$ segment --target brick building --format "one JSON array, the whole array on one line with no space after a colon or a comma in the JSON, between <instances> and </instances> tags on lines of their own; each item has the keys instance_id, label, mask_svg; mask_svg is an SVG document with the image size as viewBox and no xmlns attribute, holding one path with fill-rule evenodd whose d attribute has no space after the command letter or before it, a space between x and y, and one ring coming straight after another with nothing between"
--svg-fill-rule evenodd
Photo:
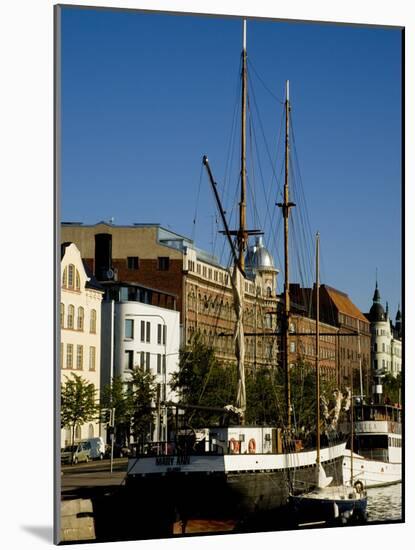
<instances>
[{"instance_id":1,"label":"brick building","mask_svg":"<svg viewBox=\"0 0 415 550\"><path fill-rule=\"evenodd\" d=\"M79 223L63 223L61 229L62 240L76 242L86 263L99 281L130 282L165 291L161 293L153 292L149 304L170 308L169 300L175 300L180 315L182 343L188 342L195 331L199 331L206 342L214 347L218 358L225 364L235 362L233 335L235 319L230 273L215 257L195 247L193 241L155 224L139 224L118 226L102 222L94 225L86 225ZM247 369L275 364L277 359L277 347L275 337L271 335L276 329L275 313L277 304L276 291L276 271L272 258L259 238L247 251L247 270L248 278L245 283L244 309L245 351L245 362Z\"/></svg>"},{"instance_id":2,"label":"brick building","mask_svg":"<svg viewBox=\"0 0 415 550\"><path fill-rule=\"evenodd\" d=\"M331 332L326 327L331 327L334 336L327 336L327 353L330 357L326 366L335 368L338 385L351 385L353 372L353 381L354 393L360 393L360 365L362 374L362 384L364 396L370 395L371 372L370 365L371 334L369 321L363 313L352 302L347 294L322 283L320 287L320 320L322 324L321 332ZM297 310L303 316L315 319L315 290L308 288L302 288L298 285L292 284L290 288L294 311ZM320 345L326 347L322 335Z\"/></svg>"}]
</instances>

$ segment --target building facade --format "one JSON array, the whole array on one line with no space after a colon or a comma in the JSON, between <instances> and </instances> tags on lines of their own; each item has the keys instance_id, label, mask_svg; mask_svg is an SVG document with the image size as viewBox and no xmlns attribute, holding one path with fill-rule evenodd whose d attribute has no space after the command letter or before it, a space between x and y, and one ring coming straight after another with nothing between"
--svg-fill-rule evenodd
<instances>
[{"instance_id":1,"label":"building facade","mask_svg":"<svg viewBox=\"0 0 415 550\"><path fill-rule=\"evenodd\" d=\"M62 223L62 238L74 240L80 248L83 257L100 282L111 281L131 282L159 289L165 293L161 298L166 301L169 296L175 296L181 324L182 344L190 343L193 333L199 332L206 343L214 347L217 357L225 364L235 363L235 357L233 337L235 324L230 270L220 264L215 257L197 248L191 240L155 224L137 224L130 226L116 226L102 222L93 226L70 223ZM245 350L245 363L248 370L261 366L269 366L276 363L278 350L275 337L277 300L276 295L276 281L277 273L271 257L259 239L247 252L247 265L248 277L245 283L244 310ZM166 303L156 303L154 298L151 304L165 307Z\"/></svg>"},{"instance_id":2,"label":"building facade","mask_svg":"<svg viewBox=\"0 0 415 550\"><path fill-rule=\"evenodd\" d=\"M101 304L103 296L103 290L88 277L79 250L74 243L64 243L61 248L61 291L60 314L60 358L61 384L65 383L72 373L79 375L88 382L93 384L96 390L96 399L99 403L100 381L101 337ZM90 437L101 436L101 426L97 420L75 428L75 441ZM64 428L61 433L61 447L65 446L71 443L71 433L69 428Z\"/></svg>"},{"instance_id":3,"label":"building facade","mask_svg":"<svg viewBox=\"0 0 415 550\"><path fill-rule=\"evenodd\" d=\"M373 298L373 303L369 312L366 316L370 323L371 335L371 364L373 373L383 372L384 373L390 373L396 377L402 370L402 321L400 309L398 308L394 325L389 316L388 305L385 310L381 303L380 293L377 282Z\"/></svg>"},{"instance_id":4,"label":"building facade","mask_svg":"<svg viewBox=\"0 0 415 550\"><path fill-rule=\"evenodd\" d=\"M154 296L163 293L132 283L123 283L104 283L106 290L102 308L102 375L101 380L103 387L109 384L113 377L119 376L127 385L130 380L133 369L139 367L155 376L156 392L156 405L166 401L176 401L177 397L170 387L171 377L178 370L180 341L180 320L178 311L153 305L149 303L153 298L158 301L168 299ZM155 423L151 430L154 440L167 440L167 420L165 411L160 410ZM173 305L176 299L172 299Z\"/></svg>"},{"instance_id":5,"label":"building facade","mask_svg":"<svg viewBox=\"0 0 415 550\"><path fill-rule=\"evenodd\" d=\"M322 334L320 338L320 360L323 365L322 353L325 355L326 371L327 375L334 372L338 387L351 386L353 380L353 390L355 394L370 395L371 387L370 354L371 339L370 326L366 317L351 300L347 294L323 283L320 287L320 330ZM291 298L294 310L299 313L304 323L306 318L315 319L315 309L316 303L315 288L301 288L299 284L290 285ZM311 327L315 334L315 322Z\"/></svg>"}]
</instances>

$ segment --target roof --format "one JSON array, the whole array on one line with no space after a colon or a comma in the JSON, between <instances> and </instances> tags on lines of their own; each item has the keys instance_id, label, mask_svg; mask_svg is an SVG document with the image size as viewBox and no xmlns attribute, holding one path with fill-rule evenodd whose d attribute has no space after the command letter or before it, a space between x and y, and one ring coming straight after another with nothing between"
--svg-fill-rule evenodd
<instances>
[{"instance_id":1,"label":"roof","mask_svg":"<svg viewBox=\"0 0 415 550\"><path fill-rule=\"evenodd\" d=\"M368 321L361 311L357 308L350 299L347 294L338 290L333 288L326 285L322 285L326 290L337 309L341 312L352 317L357 318L367 323Z\"/></svg>"}]
</instances>

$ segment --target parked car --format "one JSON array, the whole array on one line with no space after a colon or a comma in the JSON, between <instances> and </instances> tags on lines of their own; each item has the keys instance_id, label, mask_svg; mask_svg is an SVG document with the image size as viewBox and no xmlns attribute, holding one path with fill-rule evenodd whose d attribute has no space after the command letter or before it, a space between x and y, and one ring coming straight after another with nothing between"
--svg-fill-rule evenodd
<instances>
[{"instance_id":1,"label":"parked car","mask_svg":"<svg viewBox=\"0 0 415 550\"><path fill-rule=\"evenodd\" d=\"M82 440L81 443L88 442L89 442L91 448L90 453L90 458L93 459L97 459L102 460L104 457L106 451L106 447L104 441L102 437L93 437L95 438L90 438Z\"/></svg>"},{"instance_id":2,"label":"parked car","mask_svg":"<svg viewBox=\"0 0 415 550\"><path fill-rule=\"evenodd\" d=\"M131 450L130 448L125 446L118 443L114 443L113 457L115 458L128 457L131 455ZM105 456L108 458L112 457L111 456L111 445L109 444L110 445L106 445L106 451Z\"/></svg>"},{"instance_id":3,"label":"parked car","mask_svg":"<svg viewBox=\"0 0 415 550\"><path fill-rule=\"evenodd\" d=\"M61 463L72 464L70 463L76 464L80 462L88 462L90 459L91 445L88 441L84 441L79 443L72 446L68 446L61 450Z\"/></svg>"}]
</instances>

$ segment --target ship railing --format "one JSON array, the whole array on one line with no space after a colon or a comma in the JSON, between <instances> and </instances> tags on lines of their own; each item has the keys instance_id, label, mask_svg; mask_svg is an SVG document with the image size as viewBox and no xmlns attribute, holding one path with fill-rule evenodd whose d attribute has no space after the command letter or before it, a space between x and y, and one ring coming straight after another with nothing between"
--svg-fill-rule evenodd
<instances>
[{"instance_id":1,"label":"ship railing","mask_svg":"<svg viewBox=\"0 0 415 550\"><path fill-rule=\"evenodd\" d=\"M224 454L222 447L215 445L210 445L208 450L205 447L205 442L195 443L187 443L177 444L176 441L153 441L145 443L144 445L136 447L134 455L136 457L167 456L188 456L201 454L206 455L213 455L215 456Z\"/></svg>"}]
</instances>

